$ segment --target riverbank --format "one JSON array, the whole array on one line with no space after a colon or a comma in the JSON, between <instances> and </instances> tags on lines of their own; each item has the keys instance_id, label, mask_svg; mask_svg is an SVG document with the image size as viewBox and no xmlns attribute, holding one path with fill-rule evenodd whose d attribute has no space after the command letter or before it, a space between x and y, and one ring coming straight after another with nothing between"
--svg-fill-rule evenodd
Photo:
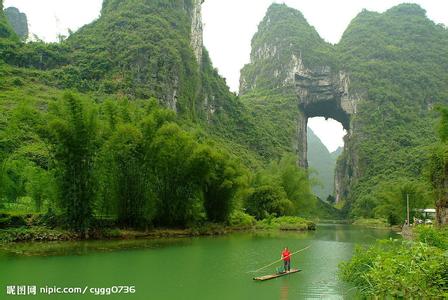
<instances>
[{"instance_id":1,"label":"riverbank","mask_svg":"<svg viewBox=\"0 0 448 300\"><path fill-rule=\"evenodd\" d=\"M388 229L392 230L396 232L400 232L403 230L402 226L398 225L391 225L384 219L373 219L359 218L349 223L352 225L364 227L374 229Z\"/></svg>"},{"instance_id":2,"label":"riverbank","mask_svg":"<svg viewBox=\"0 0 448 300\"><path fill-rule=\"evenodd\" d=\"M206 236L223 235L235 232L265 230L302 231L315 230L317 225L313 222L299 217L289 217L271 218L259 221L255 221L253 217L247 215L232 217L228 224L207 223L186 228L154 228L142 230L132 229L127 229L111 226L111 222L102 222L98 221L98 224L104 224L109 223L107 227L96 227L83 234L67 230L57 226L50 226L46 225L42 215L38 217L29 214L21 216L16 215L3 218L3 229L0 229L0 243L25 242L39 242L89 240L111 240L149 238L162 238L185 237ZM9 220L7 223L5 219Z\"/></svg>"},{"instance_id":3,"label":"riverbank","mask_svg":"<svg viewBox=\"0 0 448 300\"><path fill-rule=\"evenodd\" d=\"M448 248L448 227L440 228L429 226L418 226L412 229L413 240L391 240L379 241L372 247L358 247L351 260L340 265L340 275L342 279L353 284L367 297L375 297L386 298L390 297L407 298L437 299L448 297L448 275L446 271L448 267L448 262L446 258L446 252Z\"/></svg>"}]
</instances>

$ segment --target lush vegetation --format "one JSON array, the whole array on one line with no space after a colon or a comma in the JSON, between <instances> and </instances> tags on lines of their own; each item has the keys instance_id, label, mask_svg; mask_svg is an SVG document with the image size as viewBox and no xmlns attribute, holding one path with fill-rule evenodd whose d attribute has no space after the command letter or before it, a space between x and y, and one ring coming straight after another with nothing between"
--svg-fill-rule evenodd
<instances>
[{"instance_id":1,"label":"lush vegetation","mask_svg":"<svg viewBox=\"0 0 448 300\"><path fill-rule=\"evenodd\" d=\"M63 223L73 230L84 231L91 227L94 217L114 217L121 226L144 227L153 224L161 226L185 226L191 223L207 221L225 222L233 210L236 193L243 184L244 165L237 162L227 152L200 140L197 136L182 129L175 121L175 115L170 111L162 109L153 101L130 102L126 101L107 101L98 105L80 95L68 93L48 105L48 110L43 111L29 103L21 103L6 116L9 122L2 134L2 176L1 187L2 205L6 208L26 209L32 212L53 212L64 216Z\"/></svg>"},{"instance_id":2,"label":"lush vegetation","mask_svg":"<svg viewBox=\"0 0 448 300\"><path fill-rule=\"evenodd\" d=\"M429 180L437 191L437 203L438 209L437 224L445 224L445 227L420 226L413 228L414 241L403 241L399 240L378 242L376 246L366 249L362 247L358 247L352 259L348 262L341 264L341 276L344 280L354 283L364 295L369 296L415 298L446 298L448 294L448 261L446 257L448 248L448 228L441 217L446 207L445 196L446 160L444 159L446 145L437 145L431 155L429 166ZM413 189L413 194L409 189L384 200L381 204L376 206L376 211L384 207L390 223L404 213L403 196L411 194L418 200L424 198L414 196L425 191ZM439 126L439 135L442 142L446 142L446 135L448 128L446 108L440 107L441 115ZM362 219L358 221L362 225L375 223L375 220L368 220ZM390 199L399 199L397 203L391 202Z\"/></svg>"},{"instance_id":3,"label":"lush vegetation","mask_svg":"<svg viewBox=\"0 0 448 300\"><path fill-rule=\"evenodd\" d=\"M433 132L436 118L433 108L439 104L447 104L448 90L446 85L448 64L445 53L448 46L447 29L442 25L437 25L427 18L424 10L417 5L411 4L398 5L383 13L363 11L352 21L338 44L332 46L321 39L313 27L309 25L301 13L284 5L272 4L252 41L251 63L242 70L240 91L243 101L258 125L276 147L292 153L296 152L296 125L300 114L297 108L297 97L293 77L295 68L306 68L312 70L316 68L331 67L333 74L343 70L350 75L350 92L354 98L358 98L357 113L351 120L352 133L336 166L341 175L339 179L342 189L341 198L346 216L352 218L386 218L391 225L403 222L404 196L409 195L412 208L434 207L433 187L427 179L426 168L432 148L437 139ZM276 151L266 148L273 155L277 155ZM439 160L443 157L439 149ZM297 61L302 57L302 65Z\"/></svg>"},{"instance_id":4,"label":"lush vegetation","mask_svg":"<svg viewBox=\"0 0 448 300\"><path fill-rule=\"evenodd\" d=\"M444 85L446 60L433 60L446 45L446 30L428 20L420 8L413 5L402 5L383 14L362 13L351 23L340 44L333 46L324 42L299 12L279 4L272 5L253 40L252 63L242 70L242 101L230 92L212 65L205 48L200 62L196 60L190 41L192 1L109 1L104 2L101 17L58 43L21 42L1 12L0 21L0 205L3 210L56 216L57 223L85 234L102 222L110 221L118 227L150 228L154 226L189 227L210 222L247 226L254 222L248 214L258 220L287 216L341 218L340 212L313 196L312 189L316 184L313 173L297 168L294 154L296 146L297 106L290 63L301 56L307 67L328 66L350 72L354 91L363 97L354 123L356 131L348 146L353 153L344 153L338 163L345 164L351 155L357 158L357 176L349 181L350 194L345 196L346 211L353 217L386 219L391 225L403 223L406 198L410 198L411 208L431 206L434 202L433 192L440 188L440 164L433 164L432 186L423 176L426 161L443 162L441 148L428 160L429 144L437 140L432 133L435 114L430 110L435 103L442 103L448 94ZM415 42L415 31L431 37ZM323 183L328 195L331 176L326 176ZM321 193L322 200L334 200Z\"/></svg>"},{"instance_id":5,"label":"lush vegetation","mask_svg":"<svg viewBox=\"0 0 448 300\"><path fill-rule=\"evenodd\" d=\"M294 230L300 231L307 230L315 230L316 226L314 222L298 217L280 217L278 218L267 218L257 222L256 227L258 229L264 229L262 230L271 229L277 229L285 231Z\"/></svg>"},{"instance_id":6,"label":"lush vegetation","mask_svg":"<svg viewBox=\"0 0 448 300\"><path fill-rule=\"evenodd\" d=\"M361 218L357 218L353 223L353 225L357 225L362 226L374 228L383 228L388 227L391 225L390 224L386 219L376 218L369 219Z\"/></svg>"},{"instance_id":7,"label":"lush vegetation","mask_svg":"<svg viewBox=\"0 0 448 300\"><path fill-rule=\"evenodd\" d=\"M357 137L350 142L358 157L358 174L362 175L352 184L348 202L353 216L371 217L372 213L382 215L394 223L397 217L379 212L390 200L384 193L395 193L397 201L397 216L402 208L403 196L399 197L399 193L409 193L412 201L411 208L422 208L425 204L429 206L425 192L433 189L425 177L425 169L430 151L430 145L435 142L434 127L436 115L432 109L438 103L446 103L448 96L448 90L446 85L448 62L446 58L438 58L448 47L448 32L443 26L435 24L427 18L423 9L413 4L402 4L381 14L364 11L353 20L336 48L343 62L342 68L351 73L352 90L364 99L359 105L358 113L354 121L358 132ZM367 211L362 207L370 207Z\"/></svg>"},{"instance_id":8,"label":"lush vegetation","mask_svg":"<svg viewBox=\"0 0 448 300\"><path fill-rule=\"evenodd\" d=\"M447 191L448 171L447 167L448 163L448 107L440 106L436 108L440 114L440 118L437 129L440 140L440 143L433 146L430 157L428 170L429 178L435 193L437 213L436 217L438 224L448 224L448 204Z\"/></svg>"},{"instance_id":9,"label":"lush vegetation","mask_svg":"<svg viewBox=\"0 0 448 300\"><path fill-rule=\"evenodd\" d=\"M296 168L296 160L294 156L286 156L279 161L271 163L267 168L256 174L254 181L254 190L246 200L247 211L253 215L258 219L262 219L267 217L272 214L279 216L283 216L301 212L304 213L313 209L311 206L314 202L314 197L311 192L306 171Z\"/></svg>"},{"instance_id":10,"label":"lush vegetation","mask_svg":"<svg viewBox=\"0 0 448 300\"><path fill-rule=\"evenodd\" d=\"M1 10L0 15L0 162L0 209L5 211L1 224L2 228L26 226L65 227L85 237L102 228L131 228L176 227L207 228L209 222L244 228L254 226L253 217L244 213L261 183L250 173L267 174L266 163L282 158L282 152L275 159L259 151L269 144L262 142L261 133L252 123L247 112L213 67L205 49L200 57L196 57L190 37L194 1L109 1L104 1L100 18L67 37L61 37L58 43L47 44L41 41L25 43L17 37ZM315 201L310 192L310 183L303 170L298 170L292 159L276 167L278 180L289 171L290 177L281 179L288 194L277 211L269 211L269 216L294 215L307 210L307 200ZM268 199L266 206L278 206L274 199Z\"/></svg>"},{"instance_id":11,"label":"lush vegetation","mask_svg":"<svg viewBox=\"0 0 448 300\"><path fill-rule=\"evenodd\" d=\"M446 255L448 237L446 228L441 230L429 227L417 229L418 236L416 241L403 241L395 240L378 242L375 246L367 249L359 246L356 250L352 260L341 265L341 275L344 280L354 283L365 296L370 297L426 298L436 299L448 297L448 262Z\"/></svg>"},{"instance_id":12,"label":"lush vegetation","mask_svg":"<svg viewBox=\"0 0 448 300\"><path fill-rule=\"evenodd\" d=\"M409 199L410 210L410 218L412 221L414 217L422 218L421 214L414 210L417 208L434 207L434 199L433 195L428 187L427 181L414 181L407 179L399 179L386 182L382 182L372 190L372 194L368 195L364 195L359 198L353 207L352 214L362 218L370 218L385 219L391 225L395 225L404 224L406 217L406 211L407 199Z\"/></svg>"},{"instance_id":13,"label":"lush vegetation","mask_svg":"<svg viewBox=\"0 0 448 300\"><path fill-rule=\"evenodd\" d=\"M308 202L314 200L306 173L296 167L294 157L285 157L261 170L252 178L245 163L227 150L202 131L188 131L182 128L183 123L172 111L163 109L153 100L138 101L112 100L95 103L88 95L76 93L65 93L37 85L29 89L41 88L45 94L52 93L50 99L38 100L28 93L28 89L17 89L13 86L5 90L3 102L5 109L2 115L8 122L3 124L1 143L2 154L1 205L5 210L32 213L39 212L50 220L37 223L52 227L60 225L87 235L92 228L116 226L127 228L146 228L155 226L190 227L209 222L223 223L238 227L249 227L253 222L242 210L251 211L249 203L261 186L275 188L278 183L285 198L280 200L287 204L277 211L269 210L266 216L294 215L309 210ZM24 222L14 223L4 221L3 227L37 225ZM268 207L279 205L274 199L263 199ZM10 218L10 212L5 218Z\"/></svg>"}]
</instances>

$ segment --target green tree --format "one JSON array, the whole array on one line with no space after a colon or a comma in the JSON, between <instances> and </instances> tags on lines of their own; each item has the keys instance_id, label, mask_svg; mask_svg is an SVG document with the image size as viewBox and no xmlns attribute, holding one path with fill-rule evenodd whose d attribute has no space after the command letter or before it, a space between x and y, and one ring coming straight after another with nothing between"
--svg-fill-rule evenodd
<instances>
[{"instance_id":1,"label":"green tree","mask_svg":"<svg viewBox=\"0 0 448 300\"><path fill-rule=\"evenodd\" d=\"M196 174L205 174L202 184L203 195L204 199L204 207L208 220L215 222L223 222L227 220L234 207L234 198L241 184L241 171L238 165L234 162L230 160L229 156L208 146L203 146L198 148L195 154L196 158L194 159L197 166L197 170Z\"/></svg>"},{"instance_id":2,"label":"green tree","mask_svg":"<svg viewBox=\"0 0 448 300\"><path fill-rule=\"evenodd\" d=\"M128 124L126 125L119 125L113 135L107 143L104 151L106 155L111 157L110 162L112 163L108 167L108 174L111 178L112 183L110 187L115 192L118 220L120 224L128 226L137 227L148 225L151 219L152 207L152 198L150 194L149 168L145 159L146 154L143 145L143 136L140 130L132 125Z\"/></svg>"},{"instance_id":3,"label":"green tree","mask_svg":"<svg viewBox=\"0 0 448 300\"><path fill-rule=\"evenodd\" d=\"M266 168L258 173L255 182L256 186L270 185L279 186L285 193L285 198L289 200L293 205L291 210L287 212L287 215L293 215L300 214L304 215L310 214L315 210L316 204L316 199L311 190L310 183L307 171L302 169L297 166L295 155L284 155L280 160L271 162Z\"/></svg>"},{"instance_id":4,"label":"green tree","mask_svg":"<svg viewBox=\"0 0 448 300\"><path fill-rule=\"evenodd\" d=\"M246 203L246 211L257 219L260 220L268 217L271 215L278 217L288 215L294 210L294 205L287 197L286 193L283 188L277 185L263 185L255 188L252 194L247 198Z\"/></svg>"},{"instance_id":5,"label":"green tree","mask_svg":"<svg viewBox=\"0 0 448 300\"><path fill-rule=\"evenodd\" d=\"M445 143L448 141L448 107L438 105L435 109L438 111L440 116L437 128L438 134L439 137L442 142Z\"/></svg>"},{"instance_id":6,"label":"green tree","mask_svg":"<svg viewBox=\"0 0 448 300\"><path fill-rule=\"evenodd\" d=\"M55 185L54 178L52 173L35 166L29 164L24 171L26 180L25 185L26 193L33 199L36 211L41 212L47 207L52 205L56 197Z\"/></svg>"},{"instance_id":7,"label":"green tree","mask_svg":"<svg viewBox=\"0 0 448 300\"><path fill-rule=\"evenodd\" d=\"M96 182L94 176L95 153L97 149L96 139L97 133L96 115L94 110L73 94L69 93L64 95L61 103L62 109L49 124L50 139L53 149L59 193L59 204L69 228L85 234L90 227L93 215L93 206Z\"/></svg>"},{"instance_id":8,"label":"green tree","mask_svg":"<svg viewBox=\"0 0 448 300\"><path fill-rule=\"evenodd\" d=\"M384 218L392 225L402 224L406 218L407 200L409 196L410 216L412 222L414 216L419 217L416 210L431 206L432 202L432 191L428 190L427 183L423 181L411 180L407 178L400 178L386 182L381 182L377 185L376 189L358 199L354 205L352 212L352 216L366 218Z\"/></svg>"},{"instance_id":9,"label":"green tree","mask_svg":"<svg viewBox=\"0 0 448 300\"><path fill-rule=\"evenodd\" d=\"M203 206L200 200L201 196L200 182L203 177L202 170L195 168L194 154L197 144L191 135L184 131L177 125L169 123L162 126L156 133L150 147L152 155L151 162L155 176L154 183L154 190L157 196L156 207L156 223L160 225L177 226L185 226L198 219L203 209ZM194 173L199 170L201 174Z\"/></svg>"}]
</instances>

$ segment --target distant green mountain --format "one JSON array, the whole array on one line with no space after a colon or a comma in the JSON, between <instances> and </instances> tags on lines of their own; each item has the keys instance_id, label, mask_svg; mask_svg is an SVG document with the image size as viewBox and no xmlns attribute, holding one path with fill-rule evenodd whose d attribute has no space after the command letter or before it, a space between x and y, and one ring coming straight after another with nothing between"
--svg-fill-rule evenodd
<instances>
[{"instance_id":1,"label":"distant green mountain","mask_svg":"<svg viewBox=\"0 0 448 300\"><path fill-rule=\"evenodd\" d=\"M313 187L314 192L321 200L326 200L329 195L334 195L334 180L336 163L337 159L342 152L342 148L338 148L335 152L331 153L328 150L318 137L314 133L309 127L308 130L308 160L310 168L317 173L315 177L316 177L320 184Z\"/></svg>"},{"instance_id":2,"label":"distant green mountain","mask_svg":"<svg viewBox=\"0 0 448 300\"><path fill-rule=\"evenodd\" d=\"M13 7L9 7L4 10L6 17L7 17L9 22L12 26L14 30L19 37L24 40L28 38L29 32L28 23L26 14L19 11L17 8Z\"/></svg>"}]
</instances>

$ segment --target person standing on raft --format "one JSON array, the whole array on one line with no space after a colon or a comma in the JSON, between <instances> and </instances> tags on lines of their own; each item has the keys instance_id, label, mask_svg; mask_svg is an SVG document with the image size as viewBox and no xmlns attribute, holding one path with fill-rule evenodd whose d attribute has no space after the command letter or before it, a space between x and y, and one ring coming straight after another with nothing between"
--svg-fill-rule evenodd
<instances>
[{"instance_id":1,"label":"person standing on raft","mask_svg":"<svg viewBox=\"0 0 448 300\"><path fill-rule=\"evenodd\" d=\"M290 258L291 254L288 248L286 246L282 252L281 257L282 261L283 259L284 265L284 271L286 272L290 272Z\"/></svg>"}]
</instances>

